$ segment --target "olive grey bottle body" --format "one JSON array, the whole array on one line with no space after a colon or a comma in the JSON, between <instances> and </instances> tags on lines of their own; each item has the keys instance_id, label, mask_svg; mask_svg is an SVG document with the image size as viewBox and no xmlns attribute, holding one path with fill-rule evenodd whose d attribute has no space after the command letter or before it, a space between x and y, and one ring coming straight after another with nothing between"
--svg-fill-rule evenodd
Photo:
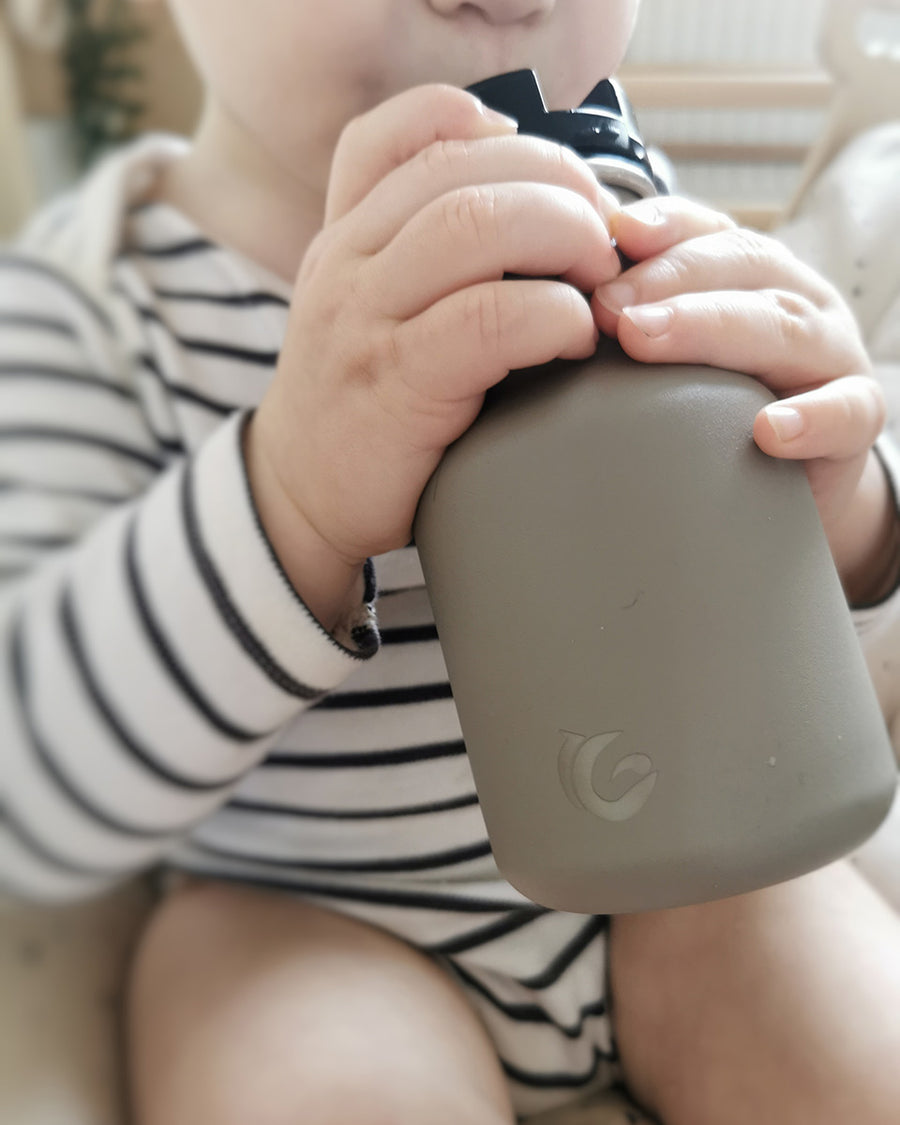
<instances>
[{"instance_id":1,"label":"olive grey bottle body","mask_svg":"<svg viewBox=\"0 0 900 1125\"><path fill-rule=\"evenodd\" d=\"M513 885L541 905L573 912L608 913L664 908L730 896L801 875L850 851L876 829L891 805L897 772L886 730L802 465L767 458L752 442L752 419L772 396L750 377L706 368L637 365L610 341L590 360L513 373L488 396L478 420L447 452L421 497L414 532L481 805L498 867Z\"/></svg>"}]
</instances>

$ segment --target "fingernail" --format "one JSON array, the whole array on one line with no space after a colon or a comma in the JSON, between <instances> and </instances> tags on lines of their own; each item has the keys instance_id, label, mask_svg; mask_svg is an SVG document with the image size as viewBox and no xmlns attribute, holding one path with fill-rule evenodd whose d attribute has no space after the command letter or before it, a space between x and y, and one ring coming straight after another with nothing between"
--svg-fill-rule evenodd
<instances>
[{"instance_id":1,"label":"fingernail","mask_svg":"<svg viewBox=\"0 0 900 1125\"><path fill-rule=\"evenodd\" d=\"M795 409L782 405L773 405L765 408L766 415L779 439L787 442L795 439L804 431L804 421L802 415Z\"/></svg>"},{"instance_id":2,"label":"fingernail","mask_svg":"<svg viewBox=\"0 0 900 1125\"><path fill-rule=\"evenodd\" d=\"M481 112L486 119L492 123L500 125L514 131L518 129L518 120L511 116L499 112L482 103L480 105Z\"/></svg>"},{"instance_id":3,"label":"fingernail","mask_svg":"<svg viewBox=\"0 0 900 1125\"><path fill-rule=\"evenodd\" d=\"M668 219L656 202L650 199L646 199L631 205L624 209L624 213L636 219L644 225L656 227L664 225Z\"/></svg>"},{"instance_id":4,"label":"fingernail","mask_svg":"<svg viewBox=\"0 0 900 1125\"><path fill-rule=\"evenodd\" d=\"M653 338L660 337L665 334L671 323L673 315L672 309L667 307L639 307L629 308L623 308L623 313L646 337Z\"/></svg>"},{"instance_id":5,"label":"fingernail","mask_svg":"<svg viewBox=\"0 0 900 1125\"><path fill-rule=\"evenodd\" d=\"M596 290L597 301L605 308L617 316L621 315L623 309L630 305L633 305L636 299L636 292L634 286L626 282L614 282Z\"/></svg>"}]
</instances>

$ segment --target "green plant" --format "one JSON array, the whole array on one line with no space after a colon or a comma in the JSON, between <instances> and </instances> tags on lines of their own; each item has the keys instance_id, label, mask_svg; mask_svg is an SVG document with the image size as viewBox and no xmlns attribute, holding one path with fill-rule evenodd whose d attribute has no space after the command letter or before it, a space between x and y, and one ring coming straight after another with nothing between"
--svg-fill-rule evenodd
<instances>
[{"instance_id":1,"label":"green plant","mask_svg":"<svg viewBox=\"0 0 900 1125\"><path fill-rule=\"evenodd\" d=\"M99 5L93 0L65 0L69 18L69 27L63 53L69 109L75 132L78 161L83 168L109 148L126 140L132 135L144 107L134 96L134 87L143 74L131 59L131 49L144 35L143 29L133 16L125 0L110 0Z\"/></svg>"}]
</instances>

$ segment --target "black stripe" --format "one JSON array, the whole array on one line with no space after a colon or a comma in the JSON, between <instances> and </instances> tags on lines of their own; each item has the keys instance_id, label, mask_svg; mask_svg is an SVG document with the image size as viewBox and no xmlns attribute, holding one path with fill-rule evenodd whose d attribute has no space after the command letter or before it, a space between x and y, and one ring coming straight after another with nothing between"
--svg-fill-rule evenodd
<instances>
[{"instance_id":1,"label":"black stripe","mask_svg":"<svg viewBox=\"0 0 900 1125\"><path fill-rule=\"evenodd\" d=\"M538 1023L551 1026L567 1038L577 1040L583 1032L585 1022L590 1018L603 1017L608 1014L607 1005L602 998L579 1007L577 1023L570 1025L565 1025L558 1022L540 1005L532 1003L515 1003L503 1001L489 990L481 981L458 964L451 962L451 968L464 985L482 997L494 1008L510 1019L519 1022Z\"/></svg>"},{"instance_id":2,"label":"black stripe","mask_svg":"<svg viewBox=\"0 0 900 1125\"><path fill-rule=\"evenodd\" d=\"M166 258L186 256L202 252L220 249L217 245L206 239L200 238L196 238L176 243L153 246L142 245L130 247L125 251L125 255L136 254L143 257L156 258Z\"/></svg>"},{"instance_id":3,"label":"black stripe","mask_svg":"<svg viewBox=\"0 0 900 1125\"><path fill-rule=\"evenodd\" d=\"M176 343L187 350L213 355L259 366L272 367L277 363L279 351L249 349L210 340L182 336L176 332L157 311L151 308L133 304L134 311L143 319L154 323L166 331Z\"/></svg>"},{"instance_id":4,"label":"black stripe","mask_svg":"<svg viewBox=\"0 0 900 1125\"><path fill-rule=\"evenodd\" d=\"M605 915L598 915L590 918L576 937L570 941L550 963L545 970L529 978L523 978L518 981L525 987L536 990L540 990L548 988L558 981L563 974L593 942L601 934L609 929L609 917Z\"/></svg>"},{"instance_id":5,"label":"black stripe","mask_svg":"<svg viewBox=\"0 0 900 1125\"><path fill-rule=\"evenodd\" d=\"M199 793L225 790L247 772L241 771L232 776L210 782L201 782L176 773L156 759L126 728L101 690L97 678L90 665L75 615L70 593L65 589L60 606L61 620L71 656L86 691L121 747L155 776L180 789Z\"/></svg>"},{"instance_id":6,"label":"black stripe","mask_svg":"<svg viewBox=\"0 0 900 1125\"><path fill-rule=\"evenodd\" d=\"M300 682L278 664L265 647L252 632L235 607L201 538L193 494L193 468L188 462L182 475L181 500L182 513L188 541L195 564L213 601L223 620L239 644L271 681L288 694L300 699L311 700L320 698L323 691Z\"/></svg>"},{"instance_id":7,"label":"black stripe","mask_svg":"<svg viewBox=\"0 0 900 1125\"><path fill-rule=\"evenodd\" d=\"M333 693L318 703L317 708L331 710L379 707L429 702L453 698L449 682L444 681L411 686L356 692Z\"/></svg>"},{"instance_id":8,"label":"black stripe","mask_svg":"<svg viewBox=\"0 0 900 1125\"><path fill-rule=\"evenodd\" d=\"M77 334L71 325L63 321L46 317L39 316L29 313L7 312L0 312L0 327L9 327L30 329L34 328L42 331L64 336L68 338L77 339Z\"/></svg>"},{"instance_id":9,"label":"black stripe","mask_svg":"<svg viewBox=\"0 0 900 1125\"><path fill-rule=\"evenodd\" d=\"M0 530L0 544L5 545L52 549L66 547L73 542L76 536L30 534L22 533L8 533Z\"/></svg>"},{"instance_id":10,"label":"black stripe","mask_svg":"<svg viewBox=\"0 0 900 1125\"><path fill-rule=\"evenodd\" d=\"M516 912L505 918L465 934L425 947L428 952L437 955L452 956L483 945L517 931L549 911L540 907L541 913L537 914L532 910Z\"/></svg>"},{"instance_id":11,"label":"black stripe","mask_svg":"<svg viewBox=\"0 0 900 1125\"><path fill-rule=\"evenodd\" d=\"M395 644L419 643L439 640L435 624L426 624L426 625L380 629L381 642L386 645Z\"/></svg>"},{"instance_id":12,"label":"black stripe","mask_svg":"<svg viewBox=\"0 0 900 1125\"><path fill-rule=\"evenodd\" d=\"M129 499L128 495L124 496L58 485L43 484L38 482L4 479L0 481L0 493L22 493L33 492L44 495L92 501L109 505L121 504Z\"/></svg>"},{"instance_id":13,"label":"black stripe","mask_svg":"<svg viewBox=\"0 0 900 1125\"><path fill-rule=\"evenodd\" d=\"M160 661L183 693L216 731L237 742L248 743L259 741L275 732L271 731L258 732L248 730L232 723L217 711L198 688L176 655L153 615L140 573L136 555L136 516L130 520L126 535L126 569L129 587L144 630Z\"/></svg>"},{"instance_id":14,"label":"black stripe","mask_svg":"<svg viewBox=\"0 0 900 1125\"><path fill-rule=\"evenodd\" d=\"M132 390L102 377L91 373L43 364L11 362L1 362L0 367L0 376L18 378L30 377L56 380L107 392L129 401L136 401L136 396Z\"/></svg>"},{"instance_id":15,"label":"black stripe","mask_svg":"<svg viewBox=\"0 0 900 1125\"><path fill-rule=\"evenodd\" d=\"M182 337L172 333L174 339L187 350L199 353L228 359L247 364L268 368L273 368L277 363L280 353L276 351L265 351L253 349L242 348L232 345L202 339Z\"/></svg>"},{"instance_id":16,"label":"black stripe","mask_svg":"<svg viewBox=\"0 0 900 1125\"><path fill-rule=\"evenodd\" d=\"M266 292L256 292L232 294L209 293L197 291L181 290L154 287L153 291L158 298L169 301L180 302L206 303L223 306L253 308L268 305L273 305L285 309L289 308L289 302L283 298Z\"/></svg>"},{"instance_id":17,"label":"black stripe","mask_svg":"<svg viewBox=\"0 0 900 1125\"><path fill-rule=\"evenodd\" d=\"M13 441L34 440L76 444L107 451L131 460L158 471L164 469L164 462L158 457L146 451L100 435L59 428L28 426L0 427L0 441Z\"/></svg>"},{"instance_id":18,"label":"black stripe","mask_svg":"<svg viewBox=\"0 0 900 1125\"><path fill-rule=\"evenodd\" d=\"M71 279L45 262L19 256L5 251L0 257L0 269L9 269L34 273L52 279L77 300L108 333L113 334L114 328L111 320L103 309L82 290L73 283Z\"/></svg>"},{"instance_id":19,"label":"black stripe","mask_svg":"<svg viewBox=\"0 0 900 1125\"><path fill-rule=\"evenodd\" d=\"M192 847L224 859L257 864L268 867L296 869L303 871L316 871L359 874L415 872L452 866L482 858L491 854L490 842L486 840L473 845L430 854L410 857L356 861L331 862L278 858L235 851L207 841L196 832L191 839Z\"/></svg>"},{"instance_id":20,"label":"black stripe","mask_svg":"<svg viewBox=\"0 0 900 1125\"><path fill-rule=\"evenodd\" d=\"M377 888L349 887L311 882L300 879L274 878L248 871L237 874L213 871L178 860L177 869L188 871L198 876L231 882L245 883L281 891L292 890L307 895L377 905L407 907L415 909L444 911L463 914L494 913L523 909L519 903L513 904L508 900L471 898L467 896Z\"/></svg>"},{"instance_id":21,"label":"black stripe","mask_svg":"<svg viewBox=\"0 0 900 1125\"><path fill-rule=\"evenodd\" d=\"M465 754L465 746L462 740L395 749L356 752L278 753L270 754L260 765L281 768L318 769L322 768L345 769L365 768L408 764Z\"/></svg>"},{"instance_id":22,"label":"black stripe","mask_svg":"<svg viewBox=\"0 0 900 1125\"><path fill-rule=\"evenodd\" d=\"M154 358L147 354L140 354L135 356L135 360L144 369L158 378L166 392L174 397L208 409L223 417L234 413L240 408L233 403L228 403L214 399L192 388L170 380L161 369Z\"/></svg>"},{"instance_id":23,"label":"black stripe","mask_svg":"<svg viewBox=\"0 0 900 1125\"><path fill-rule=\"evenodd\" d=\"M119 834L140 839L162 840L173 834L173 830L148 830L122 821L102 809L80 789L55 758L37 729L32 710L31 690L27 674L24 635L21 616L14 623L10 640L11 650L10 654L14 683L20 703L20 716L29 741L46 775L74 806L103 827Z\"/></svg>"},{"instance_id":24,"label":"black stripe","mask_svg":"<svg viewBox=\"0 0 900 1125\"><path fill-rule=\"evenodd\" d=\"M145 415L143 419L151 435L160 448L168 454L175 456L184 456L187 452L183 442L179 437L172 438L159 433L154 427L148 415Z\"/></svg>"},{"instance_id":25,"label":"black stripe","mask_svg":"<svg viewBox=\"0 0 900 1125\"><path fill-rule=\"evenodd\" d=\"M541 1073L526 1071L500 1057L500 1063L508 1077L521 1084L532 1088L547 1089L559 1088L570 1089L583 1087L594 1081L602 1062L616 1062L615 1053L604 1053L594 1045L594 1059L587 1071L581 1074L565 1073Z\"/></svg>"},{"instance_id":26,"label":"black stripe","mask_svg":"<svg viewBox=\"0 0 900 1125\"><path fill-rule=\"evenodd\" d=\"M461 797L418 805L384 809L328 809L288 806L237 799L228 802L225 808L238 812L279 816L286 816L318 820L343 821L382 820L448 812L477 805L478 801L477 794L473 793Z\"/></svg>"},{"instance_id":27,"label":"black stripe","mask_svg":"<svg viewBox=\"0 0 900 1125\"><path fill-rule=\"evenodd\" d=\"M85 388L105 392L138 406L138 396L132 389L94 374L42 364L0 363L0 377L26 379L48 379L67 383L70 387ZM143 420L156 443L169 452L180 453L184 451L182 443L157 433L151 426L149 418L145 416Z\"/></svg>"}]
</instances>

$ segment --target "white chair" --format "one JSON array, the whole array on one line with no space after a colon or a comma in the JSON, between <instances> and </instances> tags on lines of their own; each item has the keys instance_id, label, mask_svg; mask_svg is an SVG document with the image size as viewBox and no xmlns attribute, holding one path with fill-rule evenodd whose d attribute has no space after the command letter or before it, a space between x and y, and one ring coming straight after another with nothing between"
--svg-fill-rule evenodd
<instances>
[{"instance_id":1,"label":"white chair","mask_svg":"<svg viewBox=\"0 0 900 1125\"><path fill-rule=\"evenodd\" d=\"M788 215L793 213L814 180L851 139L886 121L900 119L900 0L831 0L822 27L820 53L823 63L834 78L835 92L824 131L809 152L800 181L788 210ZM866 32L866 20L879 14L892 15L894 23L894 37L886 41L870 38Z\"/></svg>"}]
</instances>

